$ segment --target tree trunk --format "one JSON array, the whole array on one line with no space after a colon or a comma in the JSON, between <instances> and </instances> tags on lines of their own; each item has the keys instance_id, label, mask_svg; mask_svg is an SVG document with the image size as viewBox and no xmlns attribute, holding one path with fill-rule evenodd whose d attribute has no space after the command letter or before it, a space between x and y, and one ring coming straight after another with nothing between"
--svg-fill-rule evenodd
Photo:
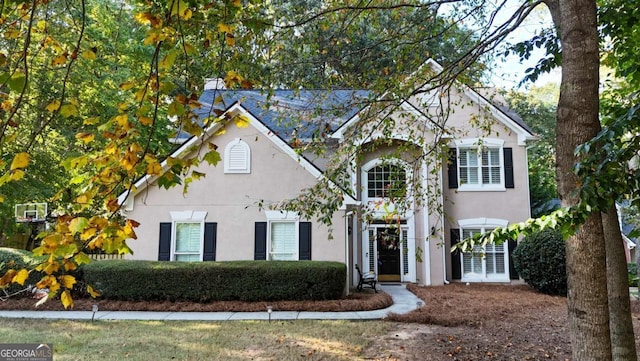
<instances>
[{"instance_id":1,"label":"tree trunk","mask_svg":"<svg viewBox=\"0 0 640 361\"><path fill-rule=\"evenodd\" d=\"M603 227L606 245L606 259L608 286L608 294L610 325L610 330L613 360L637 360L636 349L633 326L630 307L630 300L627 273L627 264L624 247L624 241L621 234L619 222L615 206L612 206L608 213L602 214Z\"/></svg>"},{"instance_id":2,"label":"tree trunk","mask_svg":"<svg viewBox=\"0 0 640 361\"><path fill-rule=\"evenodd\" d=\"M573 171L573 167L576 162L574 151L577 146L593 138L600 129L598 113L599 109L599 56L596 8L595 0L549 0L548 5L559 34L563 54L561 87L557 113L557 164L558 190L563 206L577 205L578 200L576 192L579 181ZM575 235L568 238L566 245L567 282L568 290L567 298L569 325L574 360L586 361L590 360L597 361L612 360L609 326L609 312L607 295L606 256L601 215L593 212Z\"/></svg>"}]
</instances>

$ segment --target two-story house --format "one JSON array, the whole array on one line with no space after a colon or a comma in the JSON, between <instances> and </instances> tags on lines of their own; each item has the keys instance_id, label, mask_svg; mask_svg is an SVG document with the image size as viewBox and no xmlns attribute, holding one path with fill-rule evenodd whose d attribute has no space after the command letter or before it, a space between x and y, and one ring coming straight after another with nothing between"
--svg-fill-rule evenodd
<instances>
[{"instance_id":1,"label":"two-story house","mask_svg":"<svg viewBox=\"0 0 640 361\"><path fill-rule=\"evenodd\" d=\"M120 196L125 215L141 223L137 231L138 239L129 241L133 259L176 261L273 260L328 260L346 263L351 283L357 282L354 265L359 264L364 272L376 272L380 280L439 285L458 280L466 282L507 282L516 277L510 261L510 251L515 243L488 246L471 253L451 253L449 248L461 238L526 219L530 216L527 156L527 144L536 138L522 120L499 103L466 86L417 92L395 106L382 109L375 102L364 105L363 99L385 99L365 90L277 90L269 96L261 91L220 89L219 82L212 82L201 95L202 117L215 113L230 118L241 116L245 121L242 126L217 122L207 128L202 136L183 139L172 157L196 157L193 145L209 143L217 145L223 159L217 167L202 165L197 169L207 176L191 184L185 195L180 187L167 190L159 188L153 175L138 180L134 193ZM330 216L331 225L277 207L283 200L293 198L320 183L340 193L339 206ZM347 143L358 151L341 156L309 155L295 150L313 131L326 133L324 139L334 151ZM347 176L342 182L327 180L327 171L336 167L335 162L343 163ZM301 127L301 113L313 120L314 128ZM393 200L393 191L404 192L402 206ZM426 65L438 72L442 68L430 60Z\"/></svg>"}]
</instances>

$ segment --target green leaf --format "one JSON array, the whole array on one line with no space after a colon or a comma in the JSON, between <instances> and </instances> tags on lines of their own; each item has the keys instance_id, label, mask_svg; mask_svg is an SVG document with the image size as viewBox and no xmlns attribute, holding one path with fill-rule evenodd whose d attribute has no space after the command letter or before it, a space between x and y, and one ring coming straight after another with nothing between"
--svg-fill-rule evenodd
<instances>
[{"instance_id":1,"label":"green leaf","mask_svg":"<svg viewBox=\"0 0 640 361\"><path fill-rule=\"evenodd\" d=\"M181 183L179 177L172 171L166 171L162 176L158 178L158 185L161 189L162 188L168 189Z\"/></svg>"},{"instance_id":2,"label":"green leaf","mask_svg":"<svg viewBox=\"0 0 640 361\"><path fill-rule=\"evenodd\" d=\"M25 74L20 72L16 72L8 79L7 83L9 87L12 91L18 92L22 91L26 84L26 78Z\"/></svg>"},{"instance_id":3,"label":"green leaf","mask_svg":"<svg viewBox=\"0 0 640 361\"><path fill-rule=\"evenodd\" d=\"M183 104L178 101L174 101L169 105L168 110L168 115L171 116L181 116L185 114L185 108Z\"/></svg>"},{"instance_id":4,"label":"green leaf","mask_svg":"<svg viewBox=\"0 0 640 361\"><path fill-rule=\"evenodd\" d=\"M82 217L78 217L73 219L72 219L69 224L69 228L72 234L75 235L84 231L89 225L89 220L86 218Z\"/></svg>"},{"instance_id":5,"label":"green leaf","mask_svg":"<svg viewBox=\"0 0 640 361\"><path fill-rule=\"evenodd\" d=\"M215 150L210 150L204 155L203 159L209 164L215 166L222 160L221 156L219 152Z\"/></svg>"}]
</instances>

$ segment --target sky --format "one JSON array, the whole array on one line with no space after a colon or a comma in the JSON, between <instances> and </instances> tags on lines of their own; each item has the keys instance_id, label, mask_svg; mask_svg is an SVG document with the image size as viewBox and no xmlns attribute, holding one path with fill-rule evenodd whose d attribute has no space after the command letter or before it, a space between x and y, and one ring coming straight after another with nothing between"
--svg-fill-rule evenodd
<instances>
[{"instance_id":1,"label":"sky","mask_svg":"<svg viewBox=\"0 0 640 361\"><path fill-rule=\"evenodd\" d=\"M528 60L520 62L518 56L512 55L501 59L496 56L496 70L490 79L494 86L509 89L518 88L521 90L532 85L529 83L519 87L518 84L524 76L527 68L533 67L539 59L543 57L545 52L541 49L536 49ZM541 29L552 26L552 21L549 13L545 6L541 6L530 14L523 24L506 39L511 43L516 43L521 41L530 39ZM550 82L560 82L560 69L557 69L550 73L542 75L533 85L538 86L544 85ZM510 16L522 1L509 0L503 11L498 15L497 22L501 23Z\"/></svg>"}]
</instances>

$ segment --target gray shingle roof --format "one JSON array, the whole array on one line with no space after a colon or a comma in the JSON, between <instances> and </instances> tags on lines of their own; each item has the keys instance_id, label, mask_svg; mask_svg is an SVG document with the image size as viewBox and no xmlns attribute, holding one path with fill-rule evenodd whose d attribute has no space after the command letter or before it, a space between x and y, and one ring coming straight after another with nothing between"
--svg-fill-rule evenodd
<instances>
[{"instance_id":1,"label":"gray shingle roof","mask_svg":"<svg viewBox=\"0 0 640 361\"><path fill-rule=\"evenodd\" d=\"M283 139L288 140L292 139L294 134L298 139L307 139L312 137L314 133L329 132L333 130L353 116L365 105L365 101L373 93L362 90L275 90L271 94L260 90L240 90L210 89L204 91L199 100L202 106L197 112L202 120L214 113L213 109L225 110L238 102L249 112L267 126L271 130Z\"/></svg>"}]
</instances>

